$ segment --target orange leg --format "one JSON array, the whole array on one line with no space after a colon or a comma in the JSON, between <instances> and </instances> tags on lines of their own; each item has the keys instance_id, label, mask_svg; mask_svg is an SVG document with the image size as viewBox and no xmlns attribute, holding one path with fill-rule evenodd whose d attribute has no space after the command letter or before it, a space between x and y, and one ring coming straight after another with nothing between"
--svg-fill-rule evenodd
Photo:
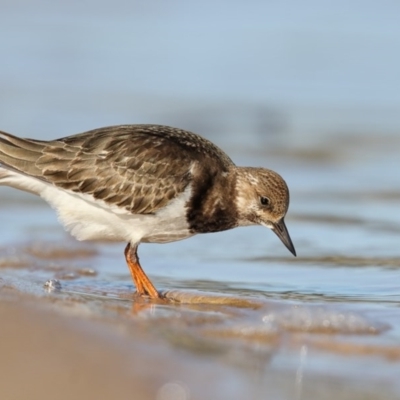
<instances>
[{"instance_id":1,"label":"orange leg","mask_svg":"<svg viewBox=\"0 0 400 400\"><path fill-rule=\"evenodd\" d=\"M147 295L151 298L158 299L163 297L158 293L156 289L141 267L137 253L137 244L133 248L129 242L126 247L124 252L127 264L130 270L131 275L137 290L137 292L140 296Z\"/></svg>"}]
</instances>

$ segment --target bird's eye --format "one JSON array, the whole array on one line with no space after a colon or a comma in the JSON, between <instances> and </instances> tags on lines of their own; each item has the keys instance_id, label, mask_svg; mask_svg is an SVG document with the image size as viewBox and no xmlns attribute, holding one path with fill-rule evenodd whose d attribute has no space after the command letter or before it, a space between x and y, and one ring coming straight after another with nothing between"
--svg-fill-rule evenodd
<instances>
[{"instance_id":1,"label":"bird's eye","mask_svg":"<svg viewBox=\"0 0 400 400\"><path fill-rule=\"evenodd\" d=\"M270 204L270 199L267 197L261 196L260 198L260 202L262 206L269 206Z\"/></svg>"}]
</instances>

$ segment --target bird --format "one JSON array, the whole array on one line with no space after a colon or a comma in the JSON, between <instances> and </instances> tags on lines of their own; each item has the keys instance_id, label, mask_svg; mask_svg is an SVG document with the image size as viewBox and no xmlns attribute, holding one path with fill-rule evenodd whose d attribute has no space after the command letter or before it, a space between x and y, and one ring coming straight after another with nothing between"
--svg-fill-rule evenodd
<instances>
[{"instance_id":1,"label":"bird","mask_svg":"<svg viewBox=\"0 0 400 400\"><path fill-rule=\"evenodd\" d=\"M184 130L162 125L143 124L109 126L49 141L22 138L0 131L0 185L5 185L40 196L57 212L59 220L66 230L78 240L96 240L122 242L127 243L124 253L138 296L153 299L165 298L155 287L142 268L138 255L139 243L166 243L184 239L195 235L223 231L242 226L261 225L271 229L295 257L296 252L284 221L289 205L289 189L283 178L277 173L266 168L236 166L226 153L210 141L197 134Z\"/></svg>"}]
</instances>

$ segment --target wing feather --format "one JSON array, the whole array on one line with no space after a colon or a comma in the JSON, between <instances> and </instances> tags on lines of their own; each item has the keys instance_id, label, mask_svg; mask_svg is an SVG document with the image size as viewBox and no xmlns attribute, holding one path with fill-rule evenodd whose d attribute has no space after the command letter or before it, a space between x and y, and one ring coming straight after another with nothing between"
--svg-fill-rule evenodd
<instances>
[{"instance_id":1,"label":"wing feather","mask_svg":"<svg viewBox=\"0 0 400 400\"><path fill-rule=\"evenodd\" d=\"M44 180L61 188L90 195L107 203L137 214L149 214L154 213L183 192L190 182L193 163L207 169L209 165L218 166L218 170L227 170L233 163L225 153L210 142L195 134L174 128L155 125L122 125L103 128L47 142L30 139L22 139L6 134L0 141L0 161L12 168Z\"/></svg>"}]
</instances>

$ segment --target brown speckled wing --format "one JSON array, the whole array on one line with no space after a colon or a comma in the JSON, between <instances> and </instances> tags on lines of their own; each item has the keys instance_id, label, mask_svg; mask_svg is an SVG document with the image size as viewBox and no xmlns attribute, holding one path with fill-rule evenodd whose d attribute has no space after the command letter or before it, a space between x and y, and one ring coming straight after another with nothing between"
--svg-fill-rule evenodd
<instances>
[{"instance_id":1,"label":"brown speckled wing","mask_svg":"<svg viewBox=\"0 0 400 400\"><path fill-rule=\"evenodd\" d=\"M0 152L8 153L1 148L7 146L17 153L18 165L7 165L26 174L35 176L62 188L91 195L108 203L138 214L147 214L155 212L185 190L191 179L191 167L195 161L205 166L209 163L218 164L222 171L228 168L232 163L228 156L212 143L192 133L173 128L155 125L124 125L103 128L49 142L30 140L26 141L11 136L8 140L14 140L13 144L0 142Z\"/></svg>"}]
</instances>

